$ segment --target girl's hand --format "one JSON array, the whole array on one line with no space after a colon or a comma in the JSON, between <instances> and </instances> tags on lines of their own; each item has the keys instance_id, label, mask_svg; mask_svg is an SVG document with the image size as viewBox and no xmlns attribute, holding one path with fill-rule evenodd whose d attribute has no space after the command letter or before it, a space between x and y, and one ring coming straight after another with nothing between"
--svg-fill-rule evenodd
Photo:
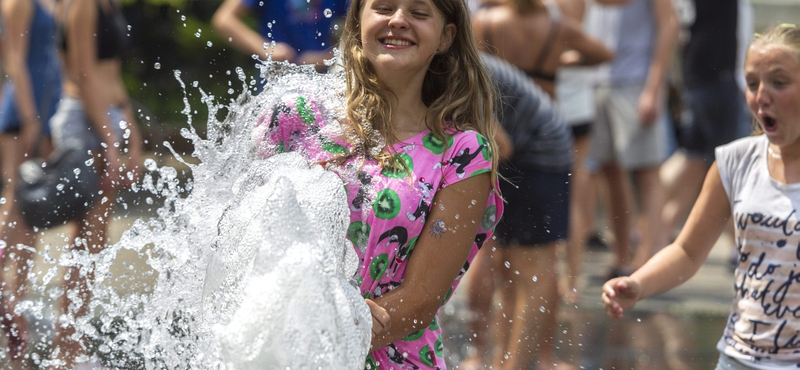
<instances>
[{"instance_id":1,"label":"girl's hand","mask_svg":"<svg viewBox=\"0 0 800 370\"><path fill-rule=\"evenodd\" d=\"M601 298L608 315L613 318L621 318L624 311L631 309L640 298L640 286L637 280L627 277L621 277L610 280L603 285L602 290L603 292Z\"/></svg>"},{"instance_id":2,"label":"girl's hand","mask_svg":"<svg viewBox=\"0 0 800 370\"><path fill-rule=\"evenodd\" d=\"M372 336L373 340L381 334L389 329L391 322L390 316L386 310L373 301L369 299L365 299L367 304L370 309L372 317Z\"/></svg>"}]
</instances>

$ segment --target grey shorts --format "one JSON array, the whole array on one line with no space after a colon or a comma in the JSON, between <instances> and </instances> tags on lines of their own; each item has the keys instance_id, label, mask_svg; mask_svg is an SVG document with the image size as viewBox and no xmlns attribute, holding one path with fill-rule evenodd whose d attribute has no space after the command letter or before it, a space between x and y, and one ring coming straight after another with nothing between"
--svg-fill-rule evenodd
<instances>
[{"instance_id":1,"label":"grey shorts","mask_svg":"<svg viewBox=\"0 0 800 370\"><path fill-rule=\"evenodd\" d=\"M78 144L87 149L94 150L99 150L101 141L96 131L90 123L82 103L78 98L65 96L60 101L54 114L49 123L51 128L54 147L57 149L64 145L74 145ZM121 142L123 130L119 123L124 120L124 115L122 109L118 107L109 107L107 114L109 118L107 122L112 125L116 136L115 141Z\"/></svg>"},{"instance_id":2,"label":"grey shorts","mask_svg":"<svg viewBox=\"0 0 800 370\"><path fill-rule=\"evenodd\" d=\"M654 124L647 126L640 124L638 117L638 99L643 89L643 84L631 84L627 85L601 86L596 89L596 96L597 116L592 131L590 153L590 158L600 164L615 163L626 169L632 170L661 164L668 157L668 129L669 125L666 104L662 103L659 115Z\"/></svg>"},{"instance_id":3,"label":"grey shorts","mask_svg":"<svg viewBox=\"0 0 800 370\"><path fill-rule=\"evenodd\" d=\"M714 370L752 370L753 368L746 365L732 357L729 356L723 353L721 353L717 364Z\"/></svg>"}]
</instances>

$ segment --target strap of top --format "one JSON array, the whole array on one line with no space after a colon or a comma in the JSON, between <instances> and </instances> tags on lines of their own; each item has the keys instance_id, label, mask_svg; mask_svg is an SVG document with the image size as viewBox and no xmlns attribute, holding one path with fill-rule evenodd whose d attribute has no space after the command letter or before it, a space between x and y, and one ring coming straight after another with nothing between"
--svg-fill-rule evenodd
<instances>
[{"instance_id":1,"label":"strap of top","mask_svg":"<svg viewBox=\"0 0 800 370\"><path fill-rule=\"evenodd\" d=\"M549 1L545 1L542 3L547 7L548 13L551 19L551 25L548 31L547 37L537 60L532 71L541 71L541 68L549 55L554 44L558 37L561 26L561 14L557 5Z\"/></svg>"}]
</instances>

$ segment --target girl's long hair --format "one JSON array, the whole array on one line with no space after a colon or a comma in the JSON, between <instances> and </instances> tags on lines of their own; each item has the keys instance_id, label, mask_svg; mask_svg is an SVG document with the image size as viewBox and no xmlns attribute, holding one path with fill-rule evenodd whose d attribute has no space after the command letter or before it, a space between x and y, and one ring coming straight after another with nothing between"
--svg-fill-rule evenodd
<instances>
[{"instance_id":1,"label":"girl's long hair","mask_svg":"<svg viewBox=\"0 0 800 370\"><path fill-rule=\"evenodd\" d=\"M422 88L422 99L428 110L425 120L428 127L436 137L446 143L445 131L448 126L461 131L471 129L480 133L488 140L492 150L492 179L496 178L497 162L496 145L494 137L497 128L493 116L495 91L489 76L483 66L475 46L468 8L463 0L431 0L442 15L446 24L455 24L456 33L452 44L448 50L434 55L424 80ZM360 38L360 16L365 0L353 0L348 11L342 35L342 55L346 80L347 119L364 146L365 153L370 153L385 168L397 168L402 166L387 149L399 141L390 120L392 113L389 97L390 92L378 80L373 67L365 55ZM382 138L371 137L369 127L381 134Z\"/></svg>"}]
</instances>

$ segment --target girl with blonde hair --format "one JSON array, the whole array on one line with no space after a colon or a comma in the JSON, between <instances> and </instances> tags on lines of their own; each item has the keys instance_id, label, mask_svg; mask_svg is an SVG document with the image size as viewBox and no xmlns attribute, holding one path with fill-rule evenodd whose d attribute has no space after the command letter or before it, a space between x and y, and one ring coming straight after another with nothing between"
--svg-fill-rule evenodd
<instances>
[{"instance_id":1,"label":"girl with blonde hair","mask_svg":"<svg viewBox=\"0 0 800 370\"><path fill-rule=\"evenodd\" d=\"M366 363L371 370L404 367L423 369L445 369L441 332L437 317L438 308L446 303L484 241L490 238L503 209L497 183L493 113L493 92L473 42L468 10L463 0L354 0L350 5L342 36L342 55L346 85L346 119L342 122L323 122L324 103L308 93L289 94L265 113L254 133L257 151L264 157L296 149L314 163L322 163L341 177L346 184L351 213L348 235L361 262L356 278L361 292L371 306L374 315L372 347Z\"/></svg>"}]
</instances>

